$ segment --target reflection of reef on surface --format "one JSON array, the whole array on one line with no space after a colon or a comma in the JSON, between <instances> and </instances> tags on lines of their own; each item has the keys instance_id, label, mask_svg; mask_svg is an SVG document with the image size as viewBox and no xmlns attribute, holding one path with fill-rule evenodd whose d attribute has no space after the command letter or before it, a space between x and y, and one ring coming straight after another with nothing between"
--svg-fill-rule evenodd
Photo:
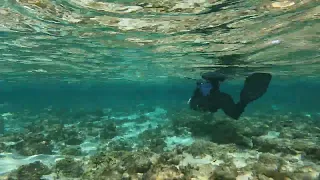
<instances>
[{"instance_id":1,"label":"reflection of reef on surface","mask_svg":"<svg viewBox=\"0 0 320 180\"><path fill-rule=\"evenodd\" d=\"M1 75L10 79L21 81L40 78L46 80L60 79L62 73L68 82L77 82L82 77L89 80L121 78L139 82L157 79L164 74L168 76L196 78L202 68L224 70L235 67L233 71L238 75L245 75L239 67L252 68L263 68L280 75L300 76L305 75L312 76L318 73L320 68L317 62L319 42L314 40L318 34L319 5L317 0L277 0L250 1L240 0L236 1L228 0L149 0L127 1L85 0L70 0L66 3L47 0L20 0L13 3L0 3L0 23L3 29L0 33L6 45L0 47L4 49ZM245 56L231 63L220 60L238 54ZM292 66L295 73L290 74L276 69L284 67ZM137 58L128 58L124 53L139 52ZM23 63L12 63L20 60L19 53L31 53L23 58ZM297 62L290 57L299 56L304 62ZM148 68L144 68L140 63L148 63ZM123 66L123 62L131 64ZM48 47L44 51L43 46ZM87 61L88 56L91 60Z\"/></svg>"},{"instance_id":2,"label":"reflection of reef on surface","mask_svg":"<svg viewBox=\"0 0 320 180\"><path fill-rule=\"evenodd\" d=\"M65 112L53 110L41 112L38 116L33 116L28 111L12 113L10 121L6 122L7 131L0 139L0 161L10 163L8 156L18 156L21 160L21 165L9 171L4 170L0 164L0 177L9 177L13 179L27 178L32 179L68 178L97 179L176 179L246 179L250 178L257 179L315 179L319 178L320 166L320 150L319 146L320 130L317 115L303 114L277 114L271 115L257 114L252 116L242 117L239 121L234 121L222 115L201 114L187 110L175 111L166 111L160 107L151 112L144 111L138 114L118 113L108 110L100 110L92 112L81 111ZM35 174L32 169L39 169ZM54 159L49 162L50 157L55 157ZM62 119L68 119L66 124ZM47 162L42 158L47 156Z\"/></svg>"}]
</instances>

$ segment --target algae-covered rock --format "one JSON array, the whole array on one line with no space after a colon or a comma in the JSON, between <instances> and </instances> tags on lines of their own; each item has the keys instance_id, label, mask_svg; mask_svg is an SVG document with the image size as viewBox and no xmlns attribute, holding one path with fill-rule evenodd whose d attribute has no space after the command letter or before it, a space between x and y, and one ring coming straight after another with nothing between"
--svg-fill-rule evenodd
<instances>
[{"instance_id":1,"label":"algae-covered rock","mask_svg":"<svg viewBox=\"0 0 320 180\"><path fill-rule=\"evenodd\" d=\"M165 136L162 130L164 129L161 127L159 127L155 129L149 129L140 134L138 137L140 141L140 147L148 147L151 151L156 152L162 152L164 147L166 146L165 140Z\"/></svg>"},{"instance_id":2,"label":"algae-covered rock","mask_svg":"<svg viewBox=\"0 0 320 180\"><path fill-rule=\"evenodd\" d=\"M249 141L248 141L246 137L241 134L239 128L235 125L233 121L224 121L220 120L212 124L211 131L212 131L211 136L210 135L212 141L217 143L220 144L224 144L235 143L235 144L248 147L249 146L251 146Z\"/></svg>"},{"instance_id":3,"label":"algae-covered rock","mask_svg":"<svg viewBox=\"0 0 320 180\"><path fill-rule=\"evenodd\" d=\"M291 177L291 179L304 180L318 180L320 179L320 175L319 168L308 166L310 165L302 165L302 167L297 167L294 172L294 173Z\"/></svg>"},{"instance_id":4,"label":"algae-covered rock","mask_svg":"<svg viewBox=\"0 0 320 180\"><path fill-rule=\"evenodd\" d=\"M313 160L320 161L320 149L319 145L317 146L312 146L308 148L305 149L305 152L307 156L308 157Z\"/></svg>"},{"instance_id":5,"label":"algae-covered rock","mask_svg":"<svg viewBox=\"0 0 320 180\"><path fill-rule=\"evenodd\" d=\"M183 158L182 154L178 154L177 151L172 151L170 152L165 152L161 153L158 159L158 163L160 163L168 165L179 165L180 162Z\"/></svg>"},{"instance_id":6,"label":"algae-covered rock","mask_svg":"<svg viewBox=\"0 0 320 180\"><path fill-rule=\"evenodd\" d=\"M22 155L31 156L29 155L44 154L52 154L53 148L52 142L42 134L35 134L31 133L21 137L24 139L15 144L14 147L15 150Z\"/></svg>"},{"instance_id":7,"label":"algae-covered rock","mask_svg":"<svg viewBox=\"0 0 320 180\"><path fill-rule=\"evenodd\" d=\"M1 142L0 145L0 153L2 153L6 151L7 150L7 146L5 145L6 144Z\"/></svg>"},{"instance_id":8,"label":"algae-covered rock","mask_svg":"<svg viewBox=\"0 0 320 180\"><path fill-rule=\"evenodd\" d=\"M0 142L18 142L22 140L23 138L23 134L21 133L10 133L6 134L4 136L0 136Z\"/></svg>"},{"instance_id":9,"label":"algae-covered rock","mask_svg":"<svg viewBox=\"0 0 320 180\"><path fill-rule=\"evenodd\" d=\"M215 156L219 156L224 153L237 151L236 150L238 149L235 146L231 145L219 145L215 143L209 141L203 140L196 140L192 145L187 148L185 152L192 154L194 156L201 156L206 154L209 155Z\"/></svg>"},{"instance_id":10,"label":"algae-covered rock","mask_svg":"<svg viewBox=\"0 0 320 180\"><path fill-rule=\"evenodd\" d=\"M121 180L131 180L132 179L130 175L127 173L123 173Z\"/></svg>"},{"instance_id":11,"label":"algae-covered rock","mask_svg":"<svg viewBox=\"0 0 320 180\"><path fill-rule=\"evenodd\" d=\"M133 150L133 142L135 142L130 140L132 139L118 139L113 141L112 141L107 145L107 149L111 151L129 151Z\"/></svg>"},{"instance_id":12,"label":"algae-covered rock","mask_svg":"<svg viewBox=\"0 0 320 180\"><path fill-rule=\"evenodd\" d=\"M20 166L17 170L14 171L9 174L9 179L12 180L38 180L44 175L50 174L51 172L51 171L47 166L43 164L39 161L38 161L25 165Z\"/></svg>"},{"instance_id":13,"label":"algae-covered rock","mask_svg":"<svg viewBox=\"0 0 320 180\"><path fill-rule=\"evenodd\" d=\"M100 138L105 139L111 139L118 135L116 124L114 123L108 123L108 125L107 123L101 131L100 134Z\"/></svg>"},{"instance_id":14,"label":"algae-covered rock","mask_svg":"<svg viewBox=\"0 0 320 180\"><path fill-rule=\"evenodd\" d=\"M287 139L273 138L258 137L254 137L253 140L253 145L255 149L256 147L258 151L263 152L271 152L275 153L282 152L290 154L297 154L297 152L291 147L292 143L291 140Z\"/></svg>"},{"instance_id":15,"label":"algae-covered rock","mask_svg":"<svg viewBox=\"0 0 320 180\"><path fill-rule=\"evenodd\" d=\"M123 160L124 164L123 164L126 168L129 173L143 173L147 172L150 168L152 164L152 163L149 156L146 155L148 154L145 154L141 152L142 153L132 153L127 155Z\"/></svg>"},{"instance_id":16,"label":"algae-covered rock","mask_svg":"<svg viewBox=\"0 0 320 180\"><path fill-rule=\"evenodd\" d=\"M72 177L74 178L82 176L82 175L84 171L82 167L82 163L80 162L75 161L73 158L67 157L67 158L57 161L55 167L56 171L57 171L63 175L63 176L68 177Z\"/></svg>"},{"instance_id":17,"label":"algae-covered rock","mask_svg":"<svg viewBox=\"0 0 320 180\"><path fill-rule=\"evenodd\" d=\"M86 179L108 178L112 179L121 179L124 173L128 173L130 177L133 175L137 175L137 173L145 173L151 169L153 162L151 161L152 153L148 151L129 152L127 151L111 151L113 152L101 153L97 154L91 157L88 166L88 171L86 171L83 177Z\"/></svg>"},{"instance_id":18,"label":"algae-covered rock","mask_svg":"<svg viewBox=\"0 0 320 180\"><path fill-rule=\"evenodd\" d=\"M173 122L173 126L176 130L182 127L187 127L194 137L204 137L209 138L213 142L220 144L235 144L246 147L252 147L251 140L247 137L241 134L243 131L234 121L226 119L221 119L217 118L213 119L212 115L205 114L197 118L193 116L184 118L185 115L180 115L183 117L172 117Z\"/></svg>"},{"instance_id":19,"label":"algae-covered rock","mask_svg":"<svg viewBox=\"0 0 320 180\"><path fill-rule=\"evenodd\" d=\"M309 139L297 139L277 138L268 138L261 136L263 137L257 137L253 138L253 142L254 146L258 151L263 152L270 152L277 153L281 152L282 153L296 155L300 153L302 153L306 155L305 157L310 158L308 159L318 161L320 156L319 157L320 151L319 147L316 143Z\"/></svg>"},{"instance_id":20,"label":"algae-covered rock","mask_svg":"<svg viewBox=\"0 0 320 180\"><path fill-rule=\"evenodd\" d=\"M223 165L219 165L214 171L213 174L210 178L210 180L236 180L238 174L237 169L234 165L230 165L222 164Z\"/></svg>"},{"instance_id":21,"label":"algae-covered rock","mask_svg":"<svg viewBox=\"0 0 320 180\"><path fill-rule=\"evenodd\" d=\"M93 155L90 159L85 172L83 175L83 179L98 179L100 178L105 179L109 178L110 179L121 179L122 175L120 172L118 172L119 169L124 172L126 170L125 168L120 166L120 160L117 158L120 158L126 155L126 152L120 151L116 152L103 153L103 152Z\"/></svg>"},{"instance_id":22,"label":"algae-covered rock","mask_svg":"<svg viewBox=\"0 0 320 180\"><path fill-rule=\"evenodd\" d=\"M50 129L47 130L48 135L47 133L47 138L48 138L52 140L57 142L60 141L64 140L66 135L65 129L63 125L61 124L57 125L53 125Z\"/></svg>"},{"instance_id":23,"label":"algae-covered rock","mask_svg":"<svg viewBox=\"0 0 320 180\"><path fill-rule=\"evenodd\" d=\"M69 138L66 140L65 141L66 144L69 145L80 145L84 140L80 137L72 137L70 138Z\"/></svg>"},{"instance_id":24,"label":"algae-covered rock","mask_svg":"<svg viewBox=\"0 0 320 180\"><path fill-rule=\"evenodd\" d=\"M167 180L171 179L178 180L182 180L186 179L184 174L175 166L163 166L159 165L154 167L149 171L143 175L143 179L154 180Z\"/></svg>"},{"instance_id":25,"label":"algae-covered rock","mask_svg":"<svg viewBox=\"0 0 320 180\"><path fill-rule=\"evenodd\" d=\"M64 127L63 125L59 124L60 125L55 125L51 128L47 130L48 134L46 137L56 142L60 142L62 141L66 143L68 145L78 145L82 143L84 139L84 138L79 132L76 126L68 127Z\"/></svg>"},{"instance_id":26,"label":"algae-covered rock","mask_svg":"<svg viewBox=\"0 0 320 180\"><path fill-rule=\"evenodd\" d=\"M259 156L258 162L255 163L254 168L257 174L261 174L270 178L277 179L284 179L292 175L291 174L291 173L287 171L281 171L282 167L288 163L282 158L269 153L264 153Z\"/></svg>"},{"instance_id":27,"label":"algae-covered rock","mask_svg":"<svg viewBox=\"0 0 320 180\"><path fill-rule=\"evenodd\" d=\"M100 135L100 128L96 128L89 126L88 126L86 130L87 135L90 136L96 137Z\"/></svg>"},{"instance_id":28,"label":"algae-covered rock","mask_svg":"<svg viewBox=\"0 0 320 180\"><path fill-rule=\"evenodd\" d=\"M5 130L4 119L3 120L1 116L0 119L0 134L4 134Z\"/></svg>"},{"instance_id":29,"label":"algae-covered rock","mask_svg":"<svg viewBox=\"0 0 320 180\"><path fill-rule=\"evenodd\" d=\"M81 148L79 147L67 147L63 149L62 148L61 154L64 155L77 156L81 156L82 154Z\"/></svg>"},{"instance_id":30,"label":"algae-covered rock","mask_svg":"<svg viewBox=\"0 0 320 180\"><path fill-rule=\"evenodd\" d=\"M43 122L37 121L38 122L33 122L25 127L26 130L32 133L39 133L43 131L44 129L45 131L45 125L44 127Z\"/></svg>"}]
</instances>

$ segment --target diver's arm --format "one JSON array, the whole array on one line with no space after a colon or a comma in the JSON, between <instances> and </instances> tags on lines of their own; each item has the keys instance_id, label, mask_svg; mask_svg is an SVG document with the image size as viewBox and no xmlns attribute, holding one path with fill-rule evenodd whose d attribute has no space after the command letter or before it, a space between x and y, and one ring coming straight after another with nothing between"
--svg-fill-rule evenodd
<instances>
[{"instance_id":1,"label":"diver's arm","mask_svg":"<svg viewBox=\"0 0 320 180\"><path fill-rule=\"evenodd\" d=\"M197 87L194 91L192 96L189 100L188 103L191 109L197 110L196 109L198 108L199 98L203 96L202 95L200 89Z\"/></svg>"}]
</instances>

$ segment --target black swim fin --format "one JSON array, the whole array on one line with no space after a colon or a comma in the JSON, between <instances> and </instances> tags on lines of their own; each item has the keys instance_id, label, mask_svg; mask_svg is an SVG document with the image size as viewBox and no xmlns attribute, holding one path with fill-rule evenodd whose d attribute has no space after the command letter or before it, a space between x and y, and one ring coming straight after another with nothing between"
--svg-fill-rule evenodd
<instances>
[{"instance_id":1,"label":"black swim fin","mask_svg":"<svg viewBox=\"0 0 320 180\"><path fill-rule=\"evenodd\" d=\"M247 104L261 97L267 90L270 82L272 78L272 75L268 73L253 73L253 74L246 78L245 83L244 81L244 86L240 94L240 102L244 104Z\"/></svg>"}]
</instances>

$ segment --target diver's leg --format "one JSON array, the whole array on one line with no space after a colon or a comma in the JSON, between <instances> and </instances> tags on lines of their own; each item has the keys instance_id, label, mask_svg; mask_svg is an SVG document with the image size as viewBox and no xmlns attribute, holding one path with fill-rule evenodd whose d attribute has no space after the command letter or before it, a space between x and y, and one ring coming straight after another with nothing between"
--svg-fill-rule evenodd
<instances>
[{"instance_id":1,"label":"diver's leg","mask_svg":"<svg viewBox=\"0 0 320 180\"><path fill-rule=\"evenodd\" d=\"M222 92L219 93L219 99L220 107L224 112L227 115L234 119L239 119L239 118L244 111L246 104L239 102L240 103L235 103L230 95Z\"/></svg>"},{"instance_id":2,"label":"diver's leg","mask_svg":"<svg viewBox=\"0 0 320 180\"><path fill-rule=\"evenodd\" d=\"M241 90L240 97L240 101L241 101L247 104L259 98L264 95L268 88L271 80L272 79L272 75L268 73L253 73L252 75L248 76L245 80L243 89Z\"/></svg>"},{"instance_id":3,"label":"diver's leg","mask_svg":"<svg viewBox=\"0 0 320 180\"><path fill-rule=\"evenodd\" d=\"M236 104L234 102L231 96L225 93L221 92L218 93L219 104L221 109L229 116L235 119L238 119L242 113L243 113L245 108L248 104L264 95L268 88L270 82L272 78L272 75L268 73L253 73L253 74L246 78L243 89L241 90L240 97L240 102Z\"/></svg>"}]
</instances>

